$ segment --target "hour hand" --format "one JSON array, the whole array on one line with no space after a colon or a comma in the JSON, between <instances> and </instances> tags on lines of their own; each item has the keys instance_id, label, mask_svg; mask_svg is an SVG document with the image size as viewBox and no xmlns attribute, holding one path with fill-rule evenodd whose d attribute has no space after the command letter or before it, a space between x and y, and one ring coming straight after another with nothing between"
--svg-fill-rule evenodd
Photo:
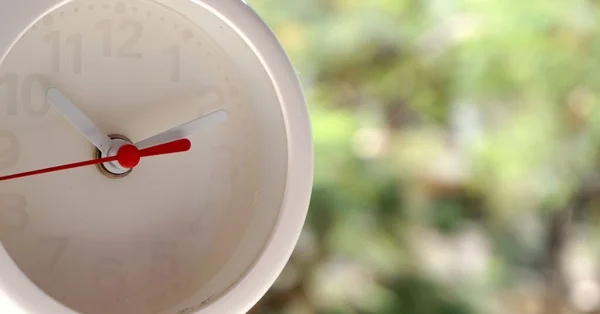
<instances>
[{"instance_id":1,"label":"hour hand","mask_svg":"<svg viewBox=\"0 0 600 314\"><path fill-rule=\"evenodd\" d=\"M96 147L103 153L108 153L108 152L112 145L112 140L106 135L86 116L76 107L74 103L67 98L62 92L55 88L50 88L47 92L47 101L51 104L70 122Z\"/></svg>"},{"instance_id":2,"label":"hour hand","mask_svg":"<svg viewBox=\"0 0 600 314\"><path fill-rule=\"evenodd\" d=\"M185 138L195 134L203 130L217 125L227 120L228 116L227 112L224 110L218 110L179 126L166 131L157 135L141 141L134 145L139 149L144 149L153 146L158 145L176 140Z\"/></svg>"}]
</instances>

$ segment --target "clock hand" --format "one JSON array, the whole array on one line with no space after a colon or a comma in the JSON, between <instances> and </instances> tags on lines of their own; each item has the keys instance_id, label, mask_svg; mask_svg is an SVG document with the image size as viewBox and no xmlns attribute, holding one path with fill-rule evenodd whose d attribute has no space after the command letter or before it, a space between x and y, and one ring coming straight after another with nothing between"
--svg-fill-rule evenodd
<instances>
[{"instance_id":1,"label":"clock hand","mask_svg":"<svg viewBox=\"0 0 600 314\"><path fill-rule=\"evenodd\" d=\"M130 144L122 146L118 151L117 155L109 157L74 163L53 167L0 177L0 181L4 181L14 179L65 170L93 165L116 161L118 161L121 166L128 169L133 168L139 163L140 158L154 156L164 155L189 151L191 148L191 142L187 139L183 139L174 141L140 150L136 147Z\"/></svg>"},{"instance_id":2,"label":"clock hand","mask_svg":"<svg viewBox=\"0 0 600 314\"><path fill-rule=\"evenodd\" d=\"M62 92L55 88L50 88L47 92L47 101L51 104L72 124L96 147L102 152L107 153L112 145L112 140L106 135L86 116L76 107L74 103L65 96Z\"/></svg>"},{"instance_id":3,"label":"clock hand","mask_svg":"<svg viewBox=\"0 0 600 314\"><path fill-rule=\"evenodd\" d=\"M142 149L171 141L188 137L197 133L202 130L219 124L227 120L228 116L227 112L224 110L218 110L213 112L174 128L139 142L134 145L139 149Z\"/></svg>"}]
</instances>

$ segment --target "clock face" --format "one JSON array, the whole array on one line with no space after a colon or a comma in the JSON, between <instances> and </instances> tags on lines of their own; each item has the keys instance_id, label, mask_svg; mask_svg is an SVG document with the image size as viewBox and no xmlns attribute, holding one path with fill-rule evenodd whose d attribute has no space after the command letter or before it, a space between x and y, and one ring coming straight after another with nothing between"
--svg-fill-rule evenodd
<instances>
[{"instance_id":1,"label":"clock face","mask_svg":"<svg viewBox=\"0 0 600 314\"><path fill-rule=\"evenodd\" d=\"M73 310L84 313L154 313L186 310L176 306L191 297L198 306L208 303L231 287L251 265L262 248L259 241L249 246L243 240L253 236L253 221L263 214L269 216L265 221L273 225L284 191L286 154L285 129L279 111L264 119L262 112L275 112L275 107L266 107L254 93L251 78L241 67L240 51L226 51L215 39L214 24L211 33L173 10L152 1L70 1L40 19L21 36L0 65L0 176L94 158L94 147L47 99L48 88L60 90L105 133L125 137L134 143L217 110L227 111L227 121L190 136L193 149L184 153L146 158L128 175L114 179L93 166L0 182L0 240L19 268L45 293ZM267 238L269 230L255 237ZM254 74L267 80L266 74Z\"/></svg>"}]
</instances>

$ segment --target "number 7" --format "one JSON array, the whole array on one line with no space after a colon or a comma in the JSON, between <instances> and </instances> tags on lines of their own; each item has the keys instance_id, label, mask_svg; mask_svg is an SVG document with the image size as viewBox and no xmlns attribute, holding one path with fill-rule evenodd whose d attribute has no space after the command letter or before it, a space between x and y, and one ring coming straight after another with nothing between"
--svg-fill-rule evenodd
<instances>
[{"instance_id":1,"label":"number 7","mask_svg":"<svg viewBox=\"0 0 600 314\"><path fill-rule=\"evenodd\" d=\"M41 241L50 245L54 245L55 247L51 257L50 262L45 269L49 272L53 272L55 269L58 263L64 254L70 242L69 238L65 237L45 237L41 239Z\"/></svg>"}]
</instances>

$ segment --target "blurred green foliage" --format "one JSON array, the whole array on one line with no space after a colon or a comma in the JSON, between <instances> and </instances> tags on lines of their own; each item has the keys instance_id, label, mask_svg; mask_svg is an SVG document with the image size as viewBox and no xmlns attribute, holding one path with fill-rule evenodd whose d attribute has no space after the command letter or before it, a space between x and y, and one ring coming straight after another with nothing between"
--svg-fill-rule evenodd
<instances>
[{"instance_id":1,"label":"blurred green foliage","mask_svg":"<svg viewBox=\"0 0 600 314\"><path fill-rule=\"evenodd\" d=\"M313 125L316 158L315 183L309 219L296 253L277 285L253 311L262 314L348 314L377 313L456 314L479 313L544 313L544 308L527 312L543 301L539 294L545 284L545 269L552 266L549 238L551 214L564 208L578 195L589 192L589 176L596 172L600 124L597 94L600 87L600 4L590 0L555 1L475 0L251 0L247 1L277 34L293 61L305 88Z\"/></svg>"}]
</instances>

